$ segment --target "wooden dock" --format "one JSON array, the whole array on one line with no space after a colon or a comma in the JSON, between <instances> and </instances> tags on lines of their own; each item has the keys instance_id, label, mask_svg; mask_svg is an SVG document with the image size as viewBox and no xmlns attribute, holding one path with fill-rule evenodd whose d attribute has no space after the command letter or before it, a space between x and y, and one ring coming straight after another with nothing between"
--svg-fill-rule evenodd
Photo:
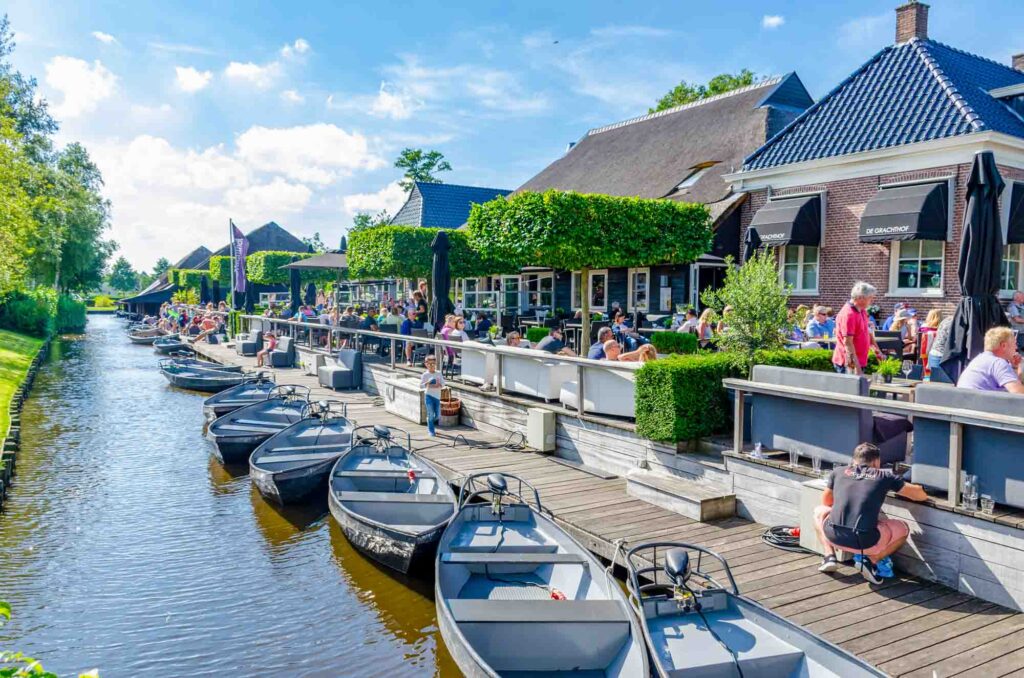
<instances>
[{"instance_id":1,"label":"wooden dock","mask_svg":"<svg viewBox=\"0 0 1024 678\"><path fill-rule=\"evenodd\" d=\"M849 566L832 575L817 573L818 556L784 551L767 546L760 538L766 527L737 517L706 523L698 522L627 495L624 478L607 479L556 462L542 453L503 449L504 437L464 427L439 431L437 438L427 437L426 428L385 411L379 399L363 392L333 391L320 387L315 377L290 369L274 370L278 383L302 384L313 389L312 397L345 401L358 424L384 424L410 431L416 451L433 461L452 478L476 471L502 471L520 476L536 486L558 523L599 556L610 558L618 539L633 544L656 539L686 541L710 548L726 557L742 593L870 662L890 675L921 677L965 675L982 677L1024 676L1024 615L933 583L910 577L898 577L873 587ZM196 345L197 351L218 362L254 367L255 362L222 345Z\"/></svg>"}]
</instances>

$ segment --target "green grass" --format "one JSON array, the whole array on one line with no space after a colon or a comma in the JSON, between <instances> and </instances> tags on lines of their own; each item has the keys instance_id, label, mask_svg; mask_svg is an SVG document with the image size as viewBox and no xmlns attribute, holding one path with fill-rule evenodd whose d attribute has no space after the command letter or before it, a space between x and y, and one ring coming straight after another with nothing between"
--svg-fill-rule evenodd
<instances>
[{"instance_id":1,"label":"green grass","mask_svg":"<svg viewBox=\"0 0 1024 678\"><path fill-rule=\"evenodd\" d=\"M43 340L4 330L0 330L0 436L6 435L9 424L9 405L14 392L26 373L33 357L43 342Z\"/></svg>"}]
</instances>

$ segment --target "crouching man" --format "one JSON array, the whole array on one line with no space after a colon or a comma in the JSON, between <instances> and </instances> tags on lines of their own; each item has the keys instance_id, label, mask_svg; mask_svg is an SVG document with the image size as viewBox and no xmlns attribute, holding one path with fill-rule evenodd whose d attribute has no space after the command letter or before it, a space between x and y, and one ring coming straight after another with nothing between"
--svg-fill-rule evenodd
<instances>
[{"instance_id":1,"label":"crouching man","mask_svg":"<svg viewBox=\"0 0 1024 678\"><path fill-rule=\"evenodd\" d=\"M815 522L818 538L826 551L819 572L834 572L838 567L835 549L854 553L854 565L869 582L879 585L884 578L893 578L891 555L904 545L909 535L909 527L905 522L880 516L880 511L889 490L911 501L923 501L928 497L921 486L908 483L888 469L880 469L880 451L874 444L862 443L853 451L853 464L834 469L830 475L822 497L822 505L815 509Z\"/></svg>"}]
</instances>

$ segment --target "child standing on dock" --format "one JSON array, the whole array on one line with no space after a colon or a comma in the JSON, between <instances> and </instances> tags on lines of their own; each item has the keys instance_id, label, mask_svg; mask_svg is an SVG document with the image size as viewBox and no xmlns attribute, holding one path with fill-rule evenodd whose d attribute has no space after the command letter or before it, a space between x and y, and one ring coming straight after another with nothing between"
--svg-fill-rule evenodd
<instances>
[{"instance_id":1,"label":"child standing on dock","mask_svg":"<svg viewBox=\"0 0 1024 678\"><path fill-rule=\"evenodd\" d=\"M447 385L442 374L436 371L436 357L432 354L424 359L426 370L421 376L421 388L425 389L425 404L427 412L427 420L428 434L432 437L436 435L435 427L440 417L441 403L441 389Z\"/></svg>"}]
</instances>

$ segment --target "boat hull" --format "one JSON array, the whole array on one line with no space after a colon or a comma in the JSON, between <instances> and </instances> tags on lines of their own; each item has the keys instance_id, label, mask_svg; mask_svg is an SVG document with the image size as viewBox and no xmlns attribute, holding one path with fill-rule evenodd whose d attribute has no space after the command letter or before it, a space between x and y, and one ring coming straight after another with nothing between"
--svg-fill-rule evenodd
<instances>
[{"instance_id":1,"label":"boat hull","mask_svg":"<svg viewBox=\"0 0 1024 678\"><path fill-rule=\"evenodd\" d=\"M260 469L250 464L250 478L261 494L267 499L282 506L304 502L321 490L327 487L331 469L336 460L332 459L323 463L308 467L277 472Z\"/></svg>"},{"instance_id":2,"label":"boat hull","mask_svg":"<svg viewBox=\"0 0 1024 678\"><path fill-rule=\"evenodd\" d=\"M224 378L224 379L199 376L192 376L175 374L164 371L164 374L171 385L180 388L210 393L216 393L238 385L241 381L241 375L236 379Z\"/></svg>"},{"instance_id":3,"label":"boat hull","mask_svg":"<svg viewBox=\"0 0 1024 678\"><path fill-rule=\"evenodd\" d=\"M376 524L364 521L344 509L336 499L333 492L329 492L329 507L332 515L339 525L343 533L354 548L378 563L404 574L429 568L433 563L440 537L448 523L440 525L428 532L417 535L411 535Z\"/></svg>"},{"instance_id":4,"label":"boat hull","mask_svg":"<svg viewBox=\"0 0 1024 678\"><path fill-rule=\"evenodd\" d=\"M437 620L443 642L452 658L463 675L467 678L493 678L497 675L479 661L476 656L463 641L461 636L456 630L455 623L446 607L442 605L437 605ZM440 600L441 593L435 588L435 599Z\"/></svg>"},{"instance_id":5,"label":"boat hull","mask_svg":"<svg viewBox=\"0 0 1024 678\"><path fill-rule=\"evenodd\" d=\"M252 451L271 435L253 435L240 436L216 436L212 437L214 444L214 453L218 460L225 464L241 464L247 462Z\"/></svg>"}]
</instances>

